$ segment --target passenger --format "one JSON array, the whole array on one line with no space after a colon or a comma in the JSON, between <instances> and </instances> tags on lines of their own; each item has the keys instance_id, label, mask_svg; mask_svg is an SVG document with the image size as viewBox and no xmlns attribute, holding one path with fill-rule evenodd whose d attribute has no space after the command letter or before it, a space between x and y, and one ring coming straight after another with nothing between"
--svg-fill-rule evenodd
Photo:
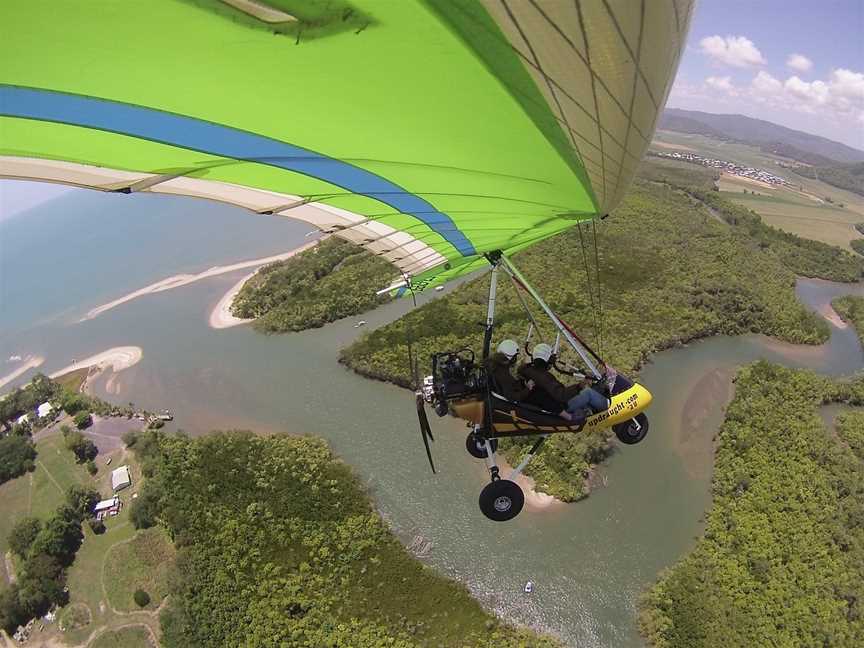
<instances>
[{"instance_id":1,"label":"passenger","mask_svg":"<svg viewBox=\"0 0 864 648\"><path fill-rule=\"evenodd\" d=\"M514 340L507 339L498 344L497 351L487 361L487 370L496 391L509 400L518 401L524 401L534 389L534 383L530 381L525 382L520 378L512 376L511 369L515 364L519 351L518 345Z\"/></svg>"},{"instance_id":2,"label":"passenger","mask_svg":"<svg viewBox=\"0 0 864 648\"><path fill-rule=\"evenodd\" d=\"M519 375L535 384L535 389L525 401L548 411L553 412L568 420L572 420L585 417L585 408L589 407L595 412L605 410L608 406L607 399L591 388L583 375L578 383L567 386L563 385L548 369L553 350L548 344L542 343L535 346L532 352L532 362L521 366L518 371Z\"/></svg>"}]
</instances>

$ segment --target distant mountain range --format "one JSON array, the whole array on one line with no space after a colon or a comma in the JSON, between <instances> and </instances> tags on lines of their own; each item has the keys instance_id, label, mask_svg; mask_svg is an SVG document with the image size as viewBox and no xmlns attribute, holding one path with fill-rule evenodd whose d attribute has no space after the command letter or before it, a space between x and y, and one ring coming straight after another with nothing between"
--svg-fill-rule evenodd
<instances>
[{"instance_id":1,"label":"distant mountain range","mask_svg":"<svg viewBox=\"0 0 864 648\"><path fill-rule=\"evenodd\" d=\"M763 151L818 166L828 166L839 163L864 162L864 151L818 136L785 127L766 121L739 115L710 113L667 108L661 117L658 128L683 133L699 134L723 140L740 142L757 146Z\"/></svg>"}]
</instances>

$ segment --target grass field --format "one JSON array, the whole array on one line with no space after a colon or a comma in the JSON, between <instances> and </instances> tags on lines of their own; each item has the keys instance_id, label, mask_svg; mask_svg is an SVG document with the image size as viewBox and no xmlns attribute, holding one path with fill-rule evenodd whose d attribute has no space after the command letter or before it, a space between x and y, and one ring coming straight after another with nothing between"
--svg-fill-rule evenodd
<instances>
[{"instance_id":1,"label":"grass field","mask_svg":"<svg viewBox=\"0 0 864 648\"><path fill-rule=\"evenodd\" d=\"M69 644L84 644L95 631L101 628L113 629L135 623L135 627L99 635L91 645L135 647L152 645L145 624L158 631L158 619L148 611L126 614L127 610L136 610L132 605L116 605L119 614L112 609L116 596L109 599L103 579L109 557L119 557L122 561L112 565L111 576L127 584L147 583L146 589L157 606L164 596L164 573L168 566L156 566L156 554L173 555L173 549L166 537L151 533L134 546L143 554L133 556L121 550L135 537L135 530L128 518L128 505L140 482L140 470L132 456L121 450L97 458L98 473L92 478L83 466L76 463L72 453L65 448L62 434L56 433L38 440L36 446L38 454L35 471L0 485L0 553L5 554L8 549L8 533L18 520L29 515L46 520L64 500L66 491L71 484L83 484L96 489L106 498L111 492L110 470L128 461L133 479L133 487L120 492L124 507L119 516L106 519L106 532L96 536L87 525L83 526L84 540L66 576L71 602L60 614L66 621L77 620L68 631L60 632L57 625L50 624L37 636L42 642L53 636ZM0 560L0 591L8 584L5 561ZM108 457L112 458L111 466L105 465ZM130 566L132 573L126 573L124 566ZM118 553L113 550L119 544Z\"/></svg>"},{"instance_id":2,"label":"grass field","mask_svg":"<svg viewBox=\"0 0 864 648\"><path fill-rule=\"evenodd\" d=\"M138 589L145 591L150 597L150 602L144 609L156 610L164 599L168 590L167 578L175 553L174 547L163 529L156 527L139 532L131 541L113 545L106 556L103 576L106 595L111 606L120 611L134 611L140 609L133 599L133 594Z\"/></svg>"},{"instance_id":3,"label":"grass field","mask_svg":"<svg viewBox=\"0 0 864 648\"><path fill-rule=\"evenodd\" d=\"M145 625L138 624L129 626L113 631L109 631L102 634L95 638L88 646L88 648L155 648L150 632Z\"/></svg>"},{"instance_id":4,"label":"grass field","mask_svg":"<svg viewBox=\"0 0 864 648\"><path fill-rule=\"evenodd\" d=\"M57 435L40 440L36 444L37 451L36 470L10 481L0 486L0 554L4 555L8 550L8 535L14 524L24 517L33 516L46 520L64 500L66 489L73 484L93 484L92 479L87 473L83 466L76 465L71 452L64 447L62 436ZM0 589L5 588L8 580L4 561L0 560Z\"/></svg>"},{"instance_id":5,"label":"grass field","mask_svg":"<svg viewBox=\"0 0 864 648\"><path fill-rule=\"evenodd\" d=\"M688 150L707 156L733 161L742 164L762 168L775 174L802 188L806 192L821 198L829 197L836 203L843 203L848 210L864 215L864 199L858 195L817 180L803 177L795 173L790 169L779 166L778 161L789 163L795 162L779 156L774 156L764 153L757 147L736 143L724 142L699 135L692 135L659 130L655 137L655 143L652 148L659 151Z\"/></svg>"},{"instance_id":6,"label":"grass field","mask_svg":"<svg viewBox=\"0 0 864 648\"><path fill-rule=\"evenodd\" d=\"M817 240L852 251L849 242L862 236L852 226L864 219L864 198L817 180L805 178L778 164L789 160L764 153L756 147L716 140L703 136L661 131L657 135L652 146L656 151L689 150L704 156L717 158L764 169L800 187L800 189L766 185L723 173L717 185L724 197L759 213L767 224L803 237Z\"/></svg>"}]
</instances>

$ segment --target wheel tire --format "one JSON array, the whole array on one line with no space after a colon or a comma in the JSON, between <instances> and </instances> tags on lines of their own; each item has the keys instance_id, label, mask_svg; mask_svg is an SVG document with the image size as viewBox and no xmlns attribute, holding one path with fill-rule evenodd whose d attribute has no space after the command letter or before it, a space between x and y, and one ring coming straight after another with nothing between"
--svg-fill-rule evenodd
<instances>
[{"instance_id":1,"label":"wheel tire","mask_svg":"<svg viewBox=\"0 0 864 648\"><path fill-rule=\"evenodd\" d=\"M472 432L468 434L466 441L466 448L469 454L474 457L480 459L484 459L487 457L487 453L485 445L485 438L484 438ZM497 451L498 444L498 440L493 438L489 440L493 452Z\"/></svg>"},{"instance_id":2,"label":"wheel tire","mask_svg":"<svg viewBox=\"0 0 864 648\"><path fill-rule=\"evenodd\" d=\"M640 413L635 417L635 421L640 425L637 427L632 419L614 426L613 429L617 437L622 443L630 445L641 442L647 434L649 429L649 422L645 413Z\"/></svg>"},{"instance_id":3,"label":"wheel tire","mask_svg":"<svg viewBox=\"0 0 864 648\"><path fill-rule=\"evenodd\" d=\"M489 519L498 522L508 521L517 516L524 506L524 494L521 488L514 482L508 480L500 479L491 482L483 489L479 497L479 505L482 512Z\"/></svg>"}]
</instances>

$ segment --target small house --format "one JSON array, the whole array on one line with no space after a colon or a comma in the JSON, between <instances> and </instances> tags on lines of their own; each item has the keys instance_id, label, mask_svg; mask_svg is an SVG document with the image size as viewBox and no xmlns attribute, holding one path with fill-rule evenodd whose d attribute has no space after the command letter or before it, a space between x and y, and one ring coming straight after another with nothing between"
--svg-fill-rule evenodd
<instances>
[{"instance_id":1,"label":"small house","mask_svg":"<svg viewBox=\"0 0 864 648\"><path fill-rule=\"evenodd\" d=\"M53 406L50 402L45 402L39 405L37 409L37 413L39 418L44 418L50 415L54 409Z\"/></svg>"},{"instance_id":2,"label":"small house","mask_svg":"<svg viewBox=\"0 0 864 648\"><path fill-rule=\"evenodd\" d=\"M131 485L131 478L128 466L124 465L114 470L111 477L112 487L113 491L118 491Z\"/></svg>"},{"instance_id":3,"label":"small house","mask_svg":"<svg viewBox=\"0 0 864 648\"><path fill-rule=\"evenodd\" d=\"M16 419L16 423L19 425L23 425L28 424L30 420L30 416L29 413L25 413Z\"/></svg>"},{"instance_id":4,"label":"small house","mask_svg":"<svg viewBox=\"0 0 864 648\"><path fill-rule=\"evenodd\" d=\"M97 520L101 520L109 516L113 516L118 514L121 508L121 503L119 497L115 496L114 497L98 502L95 506L93 511Z\"/></svg>"}]
</instances>

